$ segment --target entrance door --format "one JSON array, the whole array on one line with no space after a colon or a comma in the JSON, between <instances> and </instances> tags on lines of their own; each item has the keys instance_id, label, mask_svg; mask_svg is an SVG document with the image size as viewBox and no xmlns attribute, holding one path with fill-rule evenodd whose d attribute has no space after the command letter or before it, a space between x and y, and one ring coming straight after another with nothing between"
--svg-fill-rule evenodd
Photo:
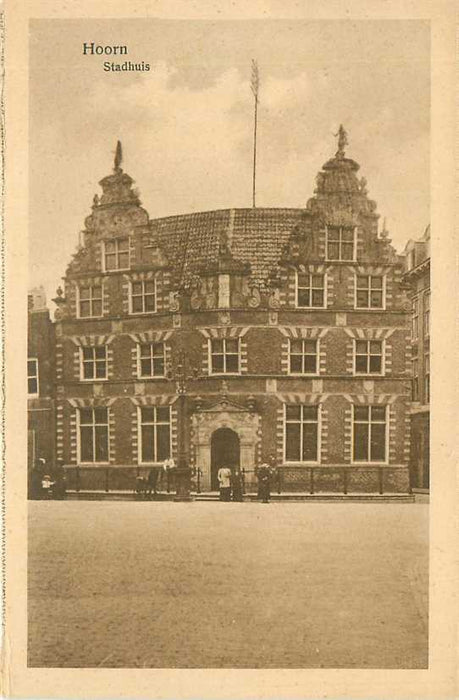
<instances>
[{"instance_id":1,"label":"entrance door","mask_svg":"<svg viewBox=\"0 0 459 700\"><path fill-rule=\"evenodd\" d=\"M213 433L211 439L211 490L218 490L219 486L217 476L219 468L223 466L233 467L240 465L240 447L239 438L236 432L228 428L220 428Z\"/></svg>"}]
</instances>

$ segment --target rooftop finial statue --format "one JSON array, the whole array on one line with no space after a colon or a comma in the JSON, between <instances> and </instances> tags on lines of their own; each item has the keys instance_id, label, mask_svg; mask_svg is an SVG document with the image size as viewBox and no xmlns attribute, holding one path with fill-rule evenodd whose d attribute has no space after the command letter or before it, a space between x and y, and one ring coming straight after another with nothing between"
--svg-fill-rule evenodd
<instances>
[{"instance_id":1,"label":"rooftop finial statue","mask_svg":"<svg viewBox=\"0 0 459 700\"><path fill-rule=\"evenodd\" d=\"M115 171L117 171L120 169L120 165L122 161L122 148L121 143L118 139L117 143L114 161Z\"/></svg>"},{"instance_id":2,"label":"rooftop finial statue","mask_svg":"<svg viewBox=\"0 0 459 700\"><path fill-rule=\"evenodd\" d=\"M344 151L345 147L348 143L347 133L341 123L338 133L334 135L338 138L338 151L336 152L336 156L344 156Z\"/></svg>"}]
</instances>

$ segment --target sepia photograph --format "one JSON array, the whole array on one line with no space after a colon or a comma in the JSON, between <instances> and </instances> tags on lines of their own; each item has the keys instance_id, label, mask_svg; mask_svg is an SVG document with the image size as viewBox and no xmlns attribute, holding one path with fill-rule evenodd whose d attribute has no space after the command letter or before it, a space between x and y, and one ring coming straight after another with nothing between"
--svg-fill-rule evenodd
<instances>
[{"instance_id":1,"label":"sepia photograph","mask_svg":"<svg viewBox=\"0 0 459 700\"><path fill-rule=\"evenodd\" d=\"M29 209L27 462L28 530L27 665L32 668L241 669L427 669L429 665L430 129L430 23L422 20L266 20L50 19L29 20Z\"/></svg>"}]
</instances>

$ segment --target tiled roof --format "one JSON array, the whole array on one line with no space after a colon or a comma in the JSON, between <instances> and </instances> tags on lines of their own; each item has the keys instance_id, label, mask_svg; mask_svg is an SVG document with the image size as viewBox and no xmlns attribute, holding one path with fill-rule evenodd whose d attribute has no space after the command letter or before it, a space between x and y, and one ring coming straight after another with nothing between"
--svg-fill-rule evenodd
<instances>
[{"instance_id":1,"label":"tiled roof","mask_svg":"<svg viewBox=\"0 0 459 700\"><path fill-rule=\"evenodd\" d=\"M304 209L264 208L231 209L203 212L151 220L152 242L164 250L173 268L173 275L176 282L187 285L193 277L208 268L217 266L221 241L224 240L234 260L250 264L252 279L264 289L267 285L269 275L276 267L281 256L283 247L303 213Z\"/></svg>"}]
</instances>

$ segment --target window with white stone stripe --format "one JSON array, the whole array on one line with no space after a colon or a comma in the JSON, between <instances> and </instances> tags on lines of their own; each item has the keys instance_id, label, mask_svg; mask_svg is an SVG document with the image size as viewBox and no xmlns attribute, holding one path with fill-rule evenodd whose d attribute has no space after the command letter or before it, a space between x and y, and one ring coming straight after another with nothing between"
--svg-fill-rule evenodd
<instances>
[{"instance_id":1,"label":"window with white stone stripe","mask_svg":"<svg viewBox=\"0 0 459 700\"><path fill-rule=\"evenodd\" d=\"M103 289L102 284L88 284L79 286L78 291L78 314L79 318L83 318L98 317L102 316L103 310Z\"/></svg>"},{"instance_id":2,"label":"window with white stone stripe","mask_svg":"<svg viewBox=\"0 0 459 700\"><path fill-rule=\"evenodd\" d=\"M171 410L170 406L143 406L138 408L139 431L140 445L140 463L155 463L162 462L170 457L171 453Z\"/></svg>"},{"instance_id":3,"label":"window with white stone stripe","mask_svg":"<svg viewBox=\"0 0 459 700\"><path fill-rule=\"evenodd\" d=\"M79 448L78 461L82 463L109 463L109 409L106 407L85 407L78 409L78 422Z\"/></svg>"},{"instance_id":4,"label":"window with white stone stripe","mask_svg":"<svg viewBox=\"0 0 459 700\"><path fill-rule=\"evenodd\" d=\"M107 345L100 345L98 346L86 346L80 347L80 376L81 380L103 380L107 379Z\"/></svg>"},{"instance_id":5,"label":"window with white stone stripe","mask_svg":"<svg viewBox=\"0 0 459 700\"><path fill-rule=\"evenodd\" d=\"M137 365L139 378L164 377L165 375L165 342L151 342L147 343L137 344L138 361Z\"/></svg>"},{"instance_id":6,"label":"window with white stone stripe","mask_svg":"<svg viewBox=\"0 0 459 700\"><path fill-rule=\"evenodd\" d=\"M296 277L296 306L299 308L324 308L325 304L325 274L316 274L308 272L297 272Z\"/></svg>"},{"instance_id":7,"label":"window with white stone stripe","mask_svg":"<svg viewBox=\"0 0 459 700\"><path fill-rule=\"evenodd\" d=\"M314 463L318 461L319 449L319 405L289 404L284 405L284 449L286 462L307 462Z\"/></svg>"},{"instance_id":8,"label":"window with white stone stripe","mask_svg":"<svg viewBox=\"0 0 459 700\"><path fill-rule=\"evenodd\" d=\"M353 461L356 462L384 463L387 459L387 406L383 405L361 406L353 405Z\"/></svg>"},{"instance_id":9,"label":"window with white stone stripe","mask_svg":"<svg viewBox=\"0 0 459 700\"><path fill-rule=\"evenodd\" d=\"M385 284L383 275L374 275L370 274L364 275L355 275L355 308L362 309L384 309L384 288Z\"/></svg>"},{"instance_id":10,"label":"window with white stone stripe","mask_svg":"<svg viewBox=\"0 0 459 700\"><path fill-rule=\"evenodd\" d=\"M236 374L240 372L240 339L231 337L223 338L213 338L209 340L210 360L210 374Z\"/></svg>"},{"instance_id":11,"label":"window with white stone stripe","mask_svg":"<svg viewBox=\"0 0 459 700\"><path fill-rule=\"evenodd\" d=\"M129 305L130 313L134 314L141 313L154 313L157 309L157 303L156 282L156 279L146 280L130 281L130 301Z\"/></svg>"},{"instance_id":12,"label":"window with white stone stripe","mask_svg":"<svg viewBox=\"0 0 459 700\"><path fill-rule=\"evenodd\" d=\"M354 342L354 368L355 374L369 375L367 374L382 375L384 370L384 344L382 340L364 340L356 339Z\"/></svg>"},{"instance_id":13,"label":"window with white stone stripe","mask_svg":"<svg viewBox=\"0 0 459 700\"><path fill-rule=\"evenodd\" d=\"M315 339L307 339L302 338L298 339L289 339L289 374L318 374L318 341Z\"/></svg>"}]
</instances>

